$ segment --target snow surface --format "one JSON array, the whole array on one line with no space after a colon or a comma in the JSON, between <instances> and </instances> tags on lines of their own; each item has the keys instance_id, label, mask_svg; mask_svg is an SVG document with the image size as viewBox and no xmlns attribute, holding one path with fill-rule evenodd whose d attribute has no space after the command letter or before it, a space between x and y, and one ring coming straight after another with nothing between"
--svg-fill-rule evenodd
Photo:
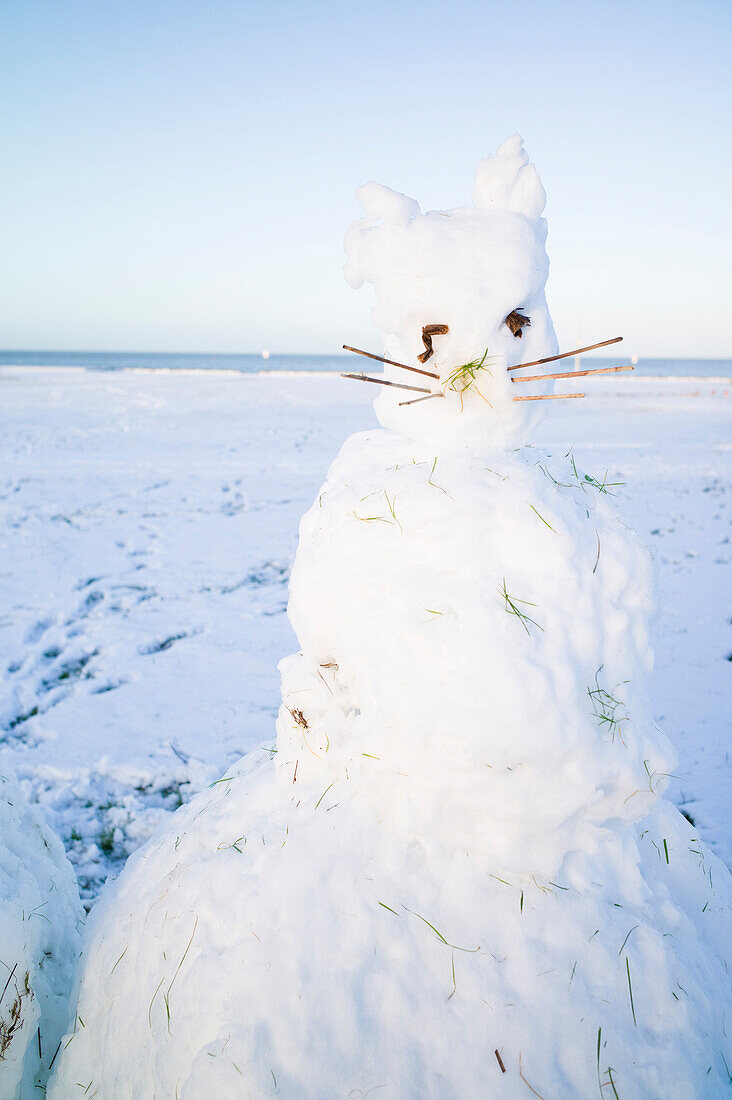
<instances>
[{"instance_id":1,"label":"snow surface","mask_svg":"<svg viewBox=\"0 0 732 1100\"><path fill-rule=\"evenodd\" d=\"M0 1100L25 1100L45 1086L49 1071L69 1022L69 1007L75 963L81 947L82 910L72 870L59 840L51 831L37 808L30 806L19 789L8 777L0 775Z\"/></svg>"},{"instance_id":2,"label":"snow surface","mask_svg":"<svg viewBox=\"0 0 732 1100\"><path fill-rule=\"evenodd\" d=\"M425 321L449 323L452 364L486 347L495 354L477 386L407 411L388 390L375 401L382 428L349 437L301 525L288 606L300 651L283 661L276 748L251 754L159 827L94 909L80 976L79 1020L61 1054L49 1093L60 1100L85 1092L108 1097L240 1095L336 1098L382 1090L385 1097L456 1100L499 1089L505 1097L619 1095L625 1098L717 1097L729 1078L726 1041L730 996L724 941L732 902L732 877L663 794L675 762L672 748L652 719L644 682L650 667L651 568L642 544L615 515L607 479L585 474L572 452L551 456L528 437L540 410L514 406L506 365L556 347L543 292L546 275L540 184L515 138L479 170L474 209L422 216L411 201L370 184L363 196L367 218L348 233L349 279L376 284L375 322L387 333L387 349L405 355ZM531 337L518 344L503 320L520 305L532 316ZM451 365L434 356L443 381Z\"/></svg>"},{"instance_id":3,"label":"snow surface","mask_svg":"<svg viewBox=\"0 0 732 1100\"><path fill-rule=\"evenodd\" d=\"M364 847L359 808L336 791L307 784L307 757L301 756L307 824L294 832L289 816L273 798L268 753L259 765L255 753L230 781L217 784L174 818L148 849L134 857L118 892L100 905L98 922L114 921L114 936L96 937L88 965L89 989L99 988L108 1007L100 1044L126 1026L110 1006L137 1002L140 1095L153 1075L171 1095L238 1094L240 1073L249 1075L251 1095L359 1095L384 1082L379 1066L401 1067L403 1075L389 1078L393 1096L476 1096L474 1082L459 1077L437 1091L420 1077L420 1052L396 1025L391 1039L370 1029L379 1013L415 1023L429 1035L429 1012L438 1010L447 1030L434 1058L447 1064L457 1028L465 1048L485 1051L484 1080L509 1097L525 1094L518 1068L543 1096L586 1094L546 1089L546 1083L581 1070L587 1096L597 1089L595 1053L600 1028L603 1081L610 1065L621 1096L705 1096L683 1075L673 1087L647 1079L634 1089L630 1063L640 1064L628 996L627 956L637 1014L643 1004L642 1036L673 1065L668 1042L686 1050L685 1058L704 1060L699 1043L690 1040L686 996L698 1001L719 990L717 974L676 971L664 949L664 933L673 929L680 955L694 925L677 897L668 901L670 874L680 874L690 915L714 918L708 889L709 857L695 857L697 833L663 809L642 827L650 830L637 841L645 888L624 867L613 876L614 898L597 908L586 898L580 920L566 909L566 888L577 888L568 868L538 886L490 862L497 879L480 882L480 897L493 909L509 902L511 919L486 929L476 918L474 899L479 893L469 868L449 867L438 888L428 876L426 851L414 842L394 852L370 816L372 843ZM326 973L329 989L354 980L353 962L367 943L373 952L352 998L304 1010L297 995L276 1005L277 1025L254 1032L244 1021L252 995L261 1009L263 989L246 980L241 1001L221 994L230 972L240 976L268 966L273 988L301 990ZM639 398L632 435L652 416L667 424L704 407L703 421L719 412L720 398ZM303 1041L316 1053L341 1049L349 1090L329 1093L300 1056ZM579 997L615 998L626 1014L621 1027L606 1005L577 1028L557 1007L575 987ZM80 1050L67 1078L99 1083L86 1029L75 1034L68 1051ZM624 398L600 398L593 425L598 436ZM267 894L274 859L298 899ZM415 952L421 963L405 986L384 978ZM555 931L538 964L527 952L525 937L545 937L547 921ZM175 1081L155 1056L153 1038L177 1053ZM665 903L663 931L649 922L646 890ZM364 901L383 923L373 944L363 917ZM517 1028L512 1006L531 997L536 1010ZM620 949L642 933L636 951L653 954L653 966L640 966L637 956ZM361 525L368 532L380 531L398 545L399 530L376 523ZM354 1046L375 1052L373 1059L354 1066ZM333 908L351 914L348 930L331 920ZM492 1050L499 1049L511 1075L511 1084L501 1074ZM555 1048L558 1065L546 1066L536 1053ZM267 1050L266 1064L250 1064L252 1047ZM154 943L159 960L134 948L140 942ZM117 1096L112 1075L100 1095ZM423 632L439 625L425 610ZM330 868L325 881L314 872L323 862ZM347 384L322 379L332 393ZM668 1016L675 1012L676 1030L668 1037ZM212 978L212 949L222 969ZM718 1096L718 1075L705 1095ZM425 484L432 464L418 468ZM445 944L423 921L429 921L449 943ZM238 895L233 908L227 895L233 887ZM140 879L152 888L141 898ZM199 1055L190 1065L181 1051ZM445 494L426 486L436 501ZM475 955L457 949L482 947ZM652 446L642 456L651 463ZM566 468L562 451L555 461Z\"/></svg>"},{"instance_id":4,"label":"snow surface","mask_svg":"<svg viewBox=\"0 0 732 1100\"><path fill-rule=\"evenodd\" d=\"M280 693L277 663L295 642L284 612L300 517L317 493L332 457L348 434L373 426L370 388L326 375L254 376L145 372L115 374L6 368L0 372L2 550L0 644L3 705L0 774L14 774L62 838L89 903L103 882L173 808L217 777L245 751L272 744ZM725 383L634 378L595 383L584 402L555 403L533 440L561 459L572 444L578 466L610 481L623 518L651 545L656 566L658 615L650 623L656 660L648 685L653 717L671 739L679 758L669 795L691 815L705 843L732 866L728 683L732 670L732 632L724 596L729 567L729 400L723 397ZM76 676L73 662L95 653Z\"/></svg>"},{"instance_id":5,"label":"snow surface","mask_svg":"<svg viewBox=\"0 0 732 1100\"><path fill-rule=\"evenodd\" d=\"M41 701L42 713L4 734L0 773L20 772L24 786L62 835L91 900L102 881L177 803L176 783L184 799L218 777L243 751L271 744L279 695L278 660L294 646L284 611L287 578L301 514L316 496L328 465L347 434L373 426L370 388L329 376L260 376L127 372L121 374L4 368L1 372L3 497L3 696L20 710ZM724 382L630 378L595 383L585 402L557 402L533 439L560 460L572 444L578 466L619 485L612 490L624 518L652 547L656 564L659 611L651 626L657 663L648 683L653 716L671 738L680 759L669 791L694 819L703 841L732 863L727 681L732 640L723 594L729 559L729 406ZM82 642L99 654L48 710L48 692L37 691L46 648L31 628L50 619L47 630L83 630ZM138 646L192 628L201 630L155 654L140 654ZM103 594L88 613L78 584L106 572L91 588ZM242 508L229 514L222 510L237 478ZM119 831L109 854L98 846L115 821ZM125 681L119 689L95 693L113 678ZM142 580L146 591L113 588Z\"/></svg>"}]
</instances>

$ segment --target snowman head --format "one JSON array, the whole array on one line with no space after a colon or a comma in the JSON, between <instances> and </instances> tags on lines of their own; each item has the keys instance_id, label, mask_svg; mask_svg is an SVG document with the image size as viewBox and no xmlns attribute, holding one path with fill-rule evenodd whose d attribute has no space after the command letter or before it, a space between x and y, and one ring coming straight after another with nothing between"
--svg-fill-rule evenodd
<instances>
[{"instance_id":1,"label":"snowman head","mask_svg":"<svg viewBox=\"0 0 732 1100\"><path fill-rule=\"evenodd\" d=\"M543 402L515 402L514 397L551 392L547 382L524 387L513 384L508 367L556 353L556 340L544 293L549 263L545 248L544 190L517 134L478 165L472 206L422 214L417 202L374 182L365 184L356 191L366 216L351 225L346 236L346 280L356 289L366 282L374 284L377 302L371 318L384 335L387 358L419 367L418 355L425 353L424 326L446 326L447 331L430 339L435 352L421 365L440 378L423 378L392 366L385 367L385 379L445 394L441 397L404 405L422 394L381 386L374 406L382 424L427 445L480 449L527 443Z\"/></svg>"}]
</instances>

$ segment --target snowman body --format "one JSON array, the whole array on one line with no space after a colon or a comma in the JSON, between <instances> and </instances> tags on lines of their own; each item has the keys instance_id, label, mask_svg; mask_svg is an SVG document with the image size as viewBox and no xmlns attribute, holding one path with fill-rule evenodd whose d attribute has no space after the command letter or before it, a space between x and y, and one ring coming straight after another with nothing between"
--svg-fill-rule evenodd
<instances>
[{"instance_id":1,"label":"snowman body","mask_svg":"<svg viewBox=\"0 0 732 1100\"><path fill-rule=\"evenodd\" d=\"M349 438L301 527L288 609L301 649L283 662L276 752L252 755L183 809L133 858L94 912L81 982L78 1012L86 1023L65 1049L49 1095L68 1100L81 1080L107 1100L149 1097L391 1098L398 1100L546 1097L711 1098L722 1094L729 983L723 961L724 929L732 901L730 877L662 794L674 760L650 717L642 683L651 663L647 624L652 605L649 562L640 542L619 521L606 494L572 465L528 446L538 404L516 402L509 366L553 354L557 349L544 295L547 268L542 187L517 138L479 166L473 207L422 215L414 202L371 183L360 191L366 217L349 230L347 278L374 283L387 358L415 364L424 324L447 325L426 364L435 398L407 406L406 391L386 386L375 403L383 428ZM456 366L482 360L471 385L449 386ZM531 319L518 338L505 323L514 309ZM398 367L386 367L386 380L413 381Z\"/></svg>"}]
</instances>

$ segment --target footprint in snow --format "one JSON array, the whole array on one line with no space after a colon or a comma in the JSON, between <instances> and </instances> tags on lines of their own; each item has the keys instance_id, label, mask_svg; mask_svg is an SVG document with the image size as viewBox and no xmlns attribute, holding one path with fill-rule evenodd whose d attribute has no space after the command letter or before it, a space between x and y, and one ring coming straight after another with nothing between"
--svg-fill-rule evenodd
<instances>
[{"instance_id":1,"label":"footprint in snow","mask_svg":"<svg viewBox=\"0 0 732 1100\"><path fill-rule=\"evenodd\" d=\"M182 632L168 636L164 639L155 641L147 645L138 647L138 652L142 655L151 655L169 650L175 643L188 637L197 632Z\"/></svg>"}]
</instances>

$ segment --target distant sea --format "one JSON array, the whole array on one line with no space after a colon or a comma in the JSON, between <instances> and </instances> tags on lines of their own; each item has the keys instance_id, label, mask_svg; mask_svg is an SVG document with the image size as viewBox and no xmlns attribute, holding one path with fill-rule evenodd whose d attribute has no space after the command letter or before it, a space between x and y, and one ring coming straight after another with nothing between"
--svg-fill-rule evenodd
<instances>
[{"instance_id":1,"label":"distant sea","mask_svg":"<svg viewBox=\"0 0 732 1100\"><path fill-rule=\"evenodd\" d=\"M256 373L262 371L343 371L368 369L368 361L354 355L289 355L272 353L267 359L259 354L152 353L0 350L0 366L77 367L97 371L116 371L132 369L159 370L226 370L244 373ZM651 376L732 378L732 359L678 359L642 358L637 361L636 370L639 375ZM582 358L582 366L622 364L628 362L628 358L620 356L614 359ZM567 359L567 370L574 369L574 359Z\"/></svg>"}]
</instances>

